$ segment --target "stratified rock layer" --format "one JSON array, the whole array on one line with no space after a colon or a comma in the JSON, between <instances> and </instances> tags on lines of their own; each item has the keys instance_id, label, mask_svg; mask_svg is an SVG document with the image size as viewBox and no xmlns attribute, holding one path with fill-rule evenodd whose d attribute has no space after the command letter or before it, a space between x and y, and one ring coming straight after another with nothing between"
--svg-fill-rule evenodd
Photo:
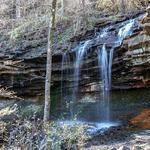
<instances>
[{"instance_id":1,"label":"stratified rock layer","mask_svg":"<svg viewBox=\"0 0 150 150\"><path fill-rule=\"evenodd\" d=\"M146 16L145 16L141 22L141 30L140 30L129 37L125 40L124 40L123 44L120 49L116 52L116 55L114 59L114 65L113 67L115 71L113 74L113 87L117 89L118 88L124 89L135 88L142 88L149 87L150 85L150 25L150 17L149 19L150 13L150 7L148 7ZM119 72L116 68L117 65L119 69L120 67Z\"/></svg>"},{"instance_id":2,"label":"stratified rock layer","mask_svg":"<svg viewBox=\"0 0 150 150\"><path fill-rule=\"evenodd\" d=\"M32 33L30 33L28 41L24 41L20 42L19 46L16 45L7 47L6 44L9 38L4 36L0 43L0 83L1 87L5 87L16 92L18 96L29 98L38 99L43 99L44 91L45 74L46 52L47 38L46 40L47 32L46 28ZM142 88L146 88L150 87L150 30L149 26L150 22L150 7L146 10L148 12L141 22L141 27L134 30L133 34L125 39L122 45L116 49L115 48L114 56L112 74L112 89L125 89ZM115 30L118 26L117 27L117 23L127 20L127 17L118 17L118 19L112 21L108 20L102 20L103 23L97 23L94 29L86 32L84 36L81 34L69 40L68 45L58 45L54 48L60 50L53 53L52 86L52 90L61 87L62 74L62 63L61 65L63 51L67 51L70 56L70 65L66 64L66 65L63 69L69 69L69 75L63 78L63 82L66 86L66 88L73 87L73 82L75 78L73 76L73 65L75 53L73 50L81 40L86 40L90 38L94 37L95 33L94 31L98 31L101 27L105 27L105 25L113 25L112 30L112 35L107 40L108 45L111 45L115 39L113 34L115 34ZM82 76L80 77L80 81L81 92L94 92L99 91L99 69L97 61L97 47L103 44L105 41L99 41L93 40L92 47L88 51L87 60L83 62L83 67L81 68ZM35 35L37 36L38 31L38 39L33 40Z\"/></svg>"}]
</instances>

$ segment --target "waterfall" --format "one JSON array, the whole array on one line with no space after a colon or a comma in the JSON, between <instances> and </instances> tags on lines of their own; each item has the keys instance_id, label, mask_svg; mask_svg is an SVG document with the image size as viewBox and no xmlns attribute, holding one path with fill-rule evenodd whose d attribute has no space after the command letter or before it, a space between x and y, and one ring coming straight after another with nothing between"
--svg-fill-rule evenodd
<instances>
[{"instance_id":1,"label":"waterfall","mask_svg":"<svg viewBox=\"0 0 150 150\"><path fill-rule=\"evenodd\" d=\"M113 57L115 49L121 45L124 39L132 33L134 29L135 25L135 19L132 19L128 21L124 21L123 23L119 23L115 26L117 26L115 33L113 29L115 27L112 26L104 28L94 37L91 39L83 42L75 48L75 53L76 55L74 63L73 80L73 89L69 103L70 103L70 111L71 119L75 118L77 114L76 112L78 111L77 102L79 94L79 91L80 81L82 81L81 74L81 70L83 62L83 61L88 53L88 49L91 48L94 43L94 39L96 41L107 41L102 44L101 42L98 46L98 55L99 75L99 79L101 84L100 89L100 98L99 105L96 105L99 107L97 111L98 113L96 120L98 119L99 122L105 122L110 123L111 119L110 102L110 92L112 85L111 86L112 80L112 73ZM62 58L61 71L62 69L61 76L61 93L62 99L65 99L64 96L69 94L65 91L67 90L66 85L66 80L70 74L68 70L67 69L69 64L70 66L70 58L67 52L63 54ZM110 43L111 41L109 37L113 35L112 43Z\"/></svg>"},{"instance_id":2,"label":"waterfall","mask_svg":"<svg viewBox=\"0 0 150 150\"><path fill-rule=\"evenodd\" d=\"M109 84L109 90L111 90L111 84L112 80L111 82L112 71L112 67L113 57L114 48L113 46L110 50L109 57L109 66L108 70L109 68L108 72L108 76L109 80L108 78Z\"/></svg>"},{"instance_id":3,"label":"waterfall","mask_svg":"<svg viewBox=\"0 0 150 150\"><path fill-rule=\"evenodd\" d=\"M102 82L101 88L101 92L102 94L100 103L101 121L109 122L110 120L110 107L109 105L110 97L111 83L112 69L113 55L115 47L120 46L122 43L123 39L130 35L133 31L133 28L135 21L136 20L132 19L120 28L117 35L117 42L116 40L112 48L111 48L109 52L106 48L106 44L104 43L101 49L98 50L98 62L100 70L101 84ZM100 36L101 38L106 37L107 37L108 32L109 32L108 28L102 30L102 34ZM108 59L109 57L109 61Z\"/></svg>"},{"instance_id":4,"label":"waterfall","mask_svg":"<svg viewBox=\"0 0 150 150\"><path fill-rule=\"evenodd\" d=\"M63 53L62 58L61 71L61 102L63 99L63 84L64 80L63 82L64 78L64 64L66 60L66 54L68 53Z\"/></svg>"},{"instance_id":5,"label":"waterfall","mask_svg":"<svg viewBox=\"0 0 150 150\"><path fill-rule=\"evenodd\" d=\"M81 65L81 61L82 61L87 50L89 45L90 45L91 40L86 40L88 41L85 41L83 45L80 46L76 54L75 68L74 73L74 86L73 95L73 99L76 99L77 94L79 85L80 70Z\"/></svg>"},{"instance_id":6,"label":"waterfall","mask_svg":"<svg viewBox=\"0 0 150 150\"><path fill-rule=\"evenodd\" d=\"M109 121L109 75L108 68L109 64L108 59L108 54L105 43L102 48L103 49L99 49L98 56L98 61L100 68L100 73L102 84L101 89L102 97L101 95L100 109L101 121Z\"/></svg>"},{"instance_id":7,"label":"waterfall","mask_svg":"<svg viewBox=\"0 0 150 150\"><path fill-rule=\"evenodd\" d=\"M70 73L70 69L68 68L70 65L70 57L68 53L66 52L64 53L63 53L62 57L61 72L61 101L63 101L65 95L67 95L68 91L67 87L66 89L66 84L63 83L65 83L64 80L66 80L66 76L68 79L68 77Z\"/></svg>"},{"instance_id":8,"label":"waterfall","mask_svg":"<svg viewBox=\"0 0 150 150\"><path fill-rule=\"evenodd\" d=\"M132 28L133 27L135 23L135 19L132 19L128 22L130 23L128 23L121 28L119 29L118 36L118 41L120 41L120 45L121 44L124 38L132 34L133 31Z\"/></svg>"},{"instance_id":9,"label":"waterfall","mask_svg":"<svg viewBox=\"0 0 150 150\"><path fill-rule=\"evenodd\" d=\"M82 59L83 61L84 56L86 53L89 46L91 42L91 40L88 40L86 41L81 45L76 53L76 58L74 68L75 68L74 71L74 86L72 99L71 108L71 118L74 118L75 116L75 108L76 110L75 106L77 98L78 91L79 85L80 72L81 64Z\"/></svg>"}]
</instances>

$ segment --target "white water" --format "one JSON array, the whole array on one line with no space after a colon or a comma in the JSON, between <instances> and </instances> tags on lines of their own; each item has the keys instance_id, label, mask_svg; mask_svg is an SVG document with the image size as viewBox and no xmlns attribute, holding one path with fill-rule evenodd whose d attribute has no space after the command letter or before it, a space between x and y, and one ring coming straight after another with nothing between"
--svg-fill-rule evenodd
<instances>
[{"instance_id":1,"label":"white water","mask_svg":"<svg viewBox=\"0 0 150 150\"><path fill-rule=\"evenodd\" d=\"M108 70L109 68L108 73L109 80L108 78L109 84L109 90L111 90L111 84L112 80L111 82L112 78L112 68L113 56L114 48L113 46L110 50L109 57L109 67Z\"/></svg>"},{"instance_id":2,"label":"white water","mask_svg":"<svg viewBox=\"0 0 150 150\"><path fill-rule=\"evenodd\" d=\"M121 27L118 33L118 39L122 44L123 39L131 34L132 34L133 30L132 29L133 25L134 27L135 21L136 20L132 19L128 22L130 23L125 24L122 28Z\"/></svg>"},{"instance_id":3,"label":"white water","mask_svg":"<svg viewBox=\"0 0 150 150\"><path fill-rule=\"evenodd\" d=\"M101 128L110 127L114 125L112 122L110 113L111 113L109 104L110 98L110 94L112 78L112 72L113 56L115 48L121 45L123 40L133 32L135 22L133 18L131 20L124 22L121 24L117 34L116 35L116 41L114 41L114 45L112 45L112 48L108 47L106 43L103 44L98 50L98 60L100 76L100 81L102 84L101 89L101 93L99 110L99 119L98 124L94 122L92 123L95 124L95 128ZM77 98L79 91L79 84L81 80L82 82L81 73L82 63L85 56L88 52L89 47L91 46L92 40L88 40L81 44L76 52L76 57L74 65L74 86L72 99L70 107L71 117L72 120L74 118L76 114L76 110ZM109 38L109 31L110 33L112 32L109 27L107 27L102 30L102 32L95 38L106 39L106 41L108 36ZM65 56L67 55L65 53L62 60L62 70L64 70L64 64L66 64L68 60L69 59ZM75 121L71 120L63 122L63 123L67 124L71 124ZM64 72L62 72L62 81L64 77ZM81 123L85 123L76 120L75 123L79 122ZM63 80L62 82L62 88L63 86Z\"/></svg>"},{"instance_id":4,"label":"white water","mask_svg":"<svg viewBox=\"0 0 150 150\"><path fill-rule=\"evenodd\" d=\"M85 132L91 135L96 133L101 130L102 132L111 127L119 126L121 124L118 122L106 122L102 123L96 122L88 122L84 121L83 123L83 121L75 120L69 121L71 120L68 120L64 121L58 121L57 124L62 126L64 125L70 127L72 127L76 125L81 125L85 126L84 125L88 126L85 131L87 131Z\"/></svg>"},{"instance_id":5,"label":"white water","mask_svg":"<svg viewBox=\"0 0 150 150\"><path fill-rule=\"evenodd\" d=\"M110 101L110 94L111 86L112 78L111 80L112 74L112 70L113 56L114 50L116 46L120 46L122 43L123 39L130 35L133 31L133 27L135 22L133 18L132 20L122 26L119 30L117 36L117 41L115 41L114 45L110 50L106 48L106 44L104 43L101 49L98 50L98 60L100 71L100 77L102 85L101 86L101 95L102 95L100 99L101 99L100 103L101 121L109 122L111 121L109 101ZM102 35L99 37L107 37L108 32L109 32L108 28L102 30ZM108 59L109 57L109 61Z\"/></svg>"},{"instance_id":6,"label":"white water","mask_svg":"<svg viewBox=\"0 0 150 150\"><path fill-rule=\"evenodd\" d=\"M108 66L109 68L108 55L107 50L105 44L104 44L101 50L100 48L98 54L99 54L98 58L98 62L100 67L99 66L100 70L100 78L102 83L101 90L101 94L102 92L101 96L100 109L101 121L108 121L110 120L109 115L110 117L109 112L109 76L108 72L109 70Z\"/></svg>"},{"instance_id":7,"label":"white water","mask_svg":"<svg viewBox=\"0 0 150 150\"><path fill-rule=\"evenodd\" d=\"M91 40L87 40L89 41L85 41L85 43L79 47L79 48L76 54L75 68L74 73L74 84L73 95L73 99L76 99L77 94L79 86L79 82L80 74L81 63L84 57L89 46L91 42Z\"/></svg>"},{"instance_id":8,"label":"white water","mask_svg":"<svg viewBox=\"0 0 150 150\"><path fill-rule=\"evenodd\" d=\"M66 53L63 53L62 57L61 72L61 98L62 102L65 96L66 95L67 95L69 91L68 92L68 88L66 88L66 86L64 82L65 79L66 81L66 77L67 79L70 73L70 69L68 69L70 65L70 58L69 54L65 52Z\"/></svg>"}]
</instances>

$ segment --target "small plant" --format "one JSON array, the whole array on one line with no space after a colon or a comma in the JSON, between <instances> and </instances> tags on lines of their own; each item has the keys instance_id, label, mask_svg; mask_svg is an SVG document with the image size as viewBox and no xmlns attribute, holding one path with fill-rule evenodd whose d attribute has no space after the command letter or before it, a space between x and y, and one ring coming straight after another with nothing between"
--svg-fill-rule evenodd
<instances>
[{"instance_id":1,"label":"small plant","mask_svg":"<svg viewBox=\"0 0 150 150\"><path fill-rule=\"evenodd\" d=\"M90 137L85 133L85 129L89 127L87 125L83 125L76 123L72 125L62 124L61 125L58 123L53 122L45 128L45 130L47 134L48 139L52 142L53 147L57 147L57 148L70 150L73 149L79 149L83 148L83 147L86 142Z\"/></svg>"},{"instance_id":2,"label":"small plant","mask_svg":"<svg viewBox=\"0 0 150 150\"><path fill-rule=\"evenodd\" d=\"M10 123L9 128L9 133L7 139L7 145L6 143L4 149L22 149L35 150L33 149L45 150L49 149L54 150L59 150L66 149L68 150L75 149L75 150L83 148L83 147L86 142L90 137L86 134L85 129L89 127L87 125L83 125L76 123L72 125L65 124L62 124L58 122L52 122L48 123L45 125L42 120L39 120L34 119L30 120L16 120Z\"/></svg>"},{"instance_id":3,"label":"small plant","mask_svg":"<svg viewBox=\"0 0 150 150\"><path fill-rule=\"evenodd\" d=\"M43 108L39 105L31 104L33 105L30 105L26 107L21 109L20 112L22 114L19 114L23 117L25 117L29 118L34 115L37 116L41 116L39 115L43 113Z\"/></svg>"}]
</instances>

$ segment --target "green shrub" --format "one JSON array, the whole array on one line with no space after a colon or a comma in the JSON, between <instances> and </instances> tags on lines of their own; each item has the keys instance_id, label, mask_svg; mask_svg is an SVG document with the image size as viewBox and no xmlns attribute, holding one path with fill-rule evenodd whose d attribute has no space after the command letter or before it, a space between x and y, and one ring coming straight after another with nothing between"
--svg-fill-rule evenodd
<instances>
[{"instance_id":1,"label":"green shrub","mask_svg":"<svg viewBox=\"0 0 150 150\"><path fill-rule=\"evenodd\" d=\"M27 106L23 108L21 108L20 112L20 116L23 117L28 117L26 118L31 117L34 115L38 116L44 113L42 113L43 111L43 109L41 105L37 105L33 104L28 106Z\"/></svg>"},{"instance_id":2,"label":"green shrub","mask_svg":"<svg viewBox=\"0 0 150 150\"><path fill-rule=\"evenodd\" d=\"M86 142L90 137L85 133L85 129L89 127L87 125L83 125L76 123L72 125L66 125L65 123L60 125L58 122L58 124L53 122L53 123L48 124L45 129L45 131L47 134L48 141L53 144L50 144L54 150L57 146L57 148L70 150L73 149L78 149L83 148L83 147Z\"/></svg>"},{"instance_id":3,"label":"green shrub","mask_svg":"<svg viewBox=\"0 0 150 150\"><path fill-rule=\"evenodd\" d=\"M71 125L61 124L57 122L52 122L45 125L43 124L42 120L33 121L25 120L21 121L16 119L15 124L11 125L11 122L9 128L11 128L11 132L9 133L8 142L5 146L7 150L8 149L20 149L20 148L32 150L37 149L41 149L60 150L65 149L69 150L74 149L79 149L83 148L83 147L86 142L90 137L86 135L85 130L87 127L86 125L76 124Z\"/></svg>"}]
</instances>

